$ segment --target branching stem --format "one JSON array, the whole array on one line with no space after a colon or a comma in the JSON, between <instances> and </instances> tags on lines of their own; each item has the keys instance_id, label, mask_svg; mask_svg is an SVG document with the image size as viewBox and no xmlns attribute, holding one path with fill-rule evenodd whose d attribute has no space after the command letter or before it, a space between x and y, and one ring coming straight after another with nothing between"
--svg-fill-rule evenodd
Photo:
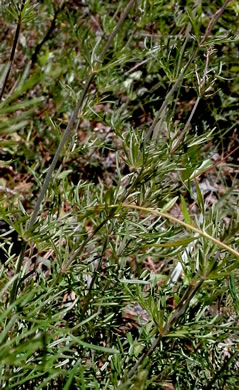
<instances>
[{"instance_id":1,"label":"branching stem","mask_svg":"<svg viewBox=\"0 0 239 390\"><path fill-rule=\"evenodd\" d=\"M95 77L96 72L92 72L88 78L86 82L83 90L81 94L78 102L72 114L53 159L46 176L41 190L33 211L33 212L27 225L27 231L30 231L33 227L36 221L38 213L51 179L54 170L61 153L70 135L73 128L77 121L78 115L83 106L89 87ZM127 6L123 12L119 20L112 33L109 37L103 49L99 58L99 62L102 62L115 37L122 25L129 12L136 0L130 0ZM13 291L12 295L16 298L18 282L18 277L14 282L13 287ZM21 270L21 267L24 256L23 255L19 257L18 262L17 269ZM88 241L84 241L84 247ZM79 251L83 250L79 247ZM73 261L73 258L70 259ZM73 255L76 256L76 254Z\"/></svg>"}]
</instances>

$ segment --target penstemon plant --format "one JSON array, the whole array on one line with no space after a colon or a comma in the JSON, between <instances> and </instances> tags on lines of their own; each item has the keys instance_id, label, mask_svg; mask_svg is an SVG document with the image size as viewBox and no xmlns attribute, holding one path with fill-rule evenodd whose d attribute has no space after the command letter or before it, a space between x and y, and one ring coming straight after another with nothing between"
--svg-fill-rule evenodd
<instances>
[{"instance_id":1,"label":"penstemon plant","mask_svg":"<svg viewBox=\"0 0 239 390\"><path fill-rule=\"evenodd\" d=\"M226 0L223 5L203 4L199 1L188 1L185 7L173 0L168 3L147 1L90 2L53 1L2 2L2 24L15 26L15 37L11 48L7 28L4 44L6 66L1 67L0 129L2 180L0 184L1 206L1 313L1 388L98 389L235 388L237 381L238 342L238 214L236 208L238 197L237 171L232 159L237 149L235 97L226 94L225 82L236 93L237 83L229 76L236 70L231 56L238 56L235 16L238 11L235 2ZM201 106L210 107L210 114L204 115ZM231 135L225 152L225 134ZM21 59L22 55L26 65L23 70ZM220 107L213 103L224 100Z\"/></svg>"}]
</instances>

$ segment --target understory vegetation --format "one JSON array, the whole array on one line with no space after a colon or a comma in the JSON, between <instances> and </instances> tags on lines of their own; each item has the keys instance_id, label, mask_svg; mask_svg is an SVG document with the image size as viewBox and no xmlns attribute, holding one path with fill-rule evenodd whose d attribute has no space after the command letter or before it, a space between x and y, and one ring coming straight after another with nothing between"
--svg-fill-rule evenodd
<instances>
[{"instance_id":1,"label":"understory vegetation","mask_svg":"<svg viewBox=\"0 0 239 390\"><path fill-rule=\"evenodd\" d=\"M239 3L235 0L129 0L55 0L2 0L0 4L0 295L0 389L61 389L65 390L160 389L166 390L183 389L238 389L239 377L239 183L238 179L239 71Z\"/></svg>"}]
</instances>

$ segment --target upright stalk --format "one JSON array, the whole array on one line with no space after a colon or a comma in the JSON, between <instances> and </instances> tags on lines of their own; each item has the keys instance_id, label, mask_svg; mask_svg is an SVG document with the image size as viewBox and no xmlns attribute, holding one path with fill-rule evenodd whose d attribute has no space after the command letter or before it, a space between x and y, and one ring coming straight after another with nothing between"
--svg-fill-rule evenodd
<instances>
[{"instance_id":1,"label":"upright stalk","mask_svg":"<svg viewBox=\"0 0 239 390\"><path fill-rule=\"evenodd\" d=\"M155 130L158 123L159 119L166 108L172 95L177 89L183 79L186 72L189 67L197 55L200 48L196 48L198 49L194 50L185 66L183 68L179 77L174 84L167 94L157 114L156 115L154 120L151 126L145 136L144 143L145 146L151 135Z\"/></svg>"},{"instance_id":2,"label":"upright stalk","mask_svg":"<svg viewBox=\"0 0 239 390\"><path fill-rule=\"evenodd\" d=\"M200 49L209 36L213 28L217 22L219 18L223 13L226 7L232 0L226 0L222 7L214 14L209 23L207 29L198 46L192 53L190 57L187 62L183 68L179 77L173 85L167 94L150 128L146 133L144 141L144 145L146 145L153 132L153 138L156 138L158 132L157 125L160 118L167 106L171 97L178 87L183 79L187 70L196 57Z\"/></svg>"},{"instance_id":3,"label":"upright stalk","mask_svg":"<svg viewBox=\"0 0 239 390\"><path fill-rule=\"evenodd\" d=\"M148 357L153 353L159 344L162 338L166 336L173 325L186 311L193 297L200 288L207 277L202 275L198 283L194 286L189 287L187 291L187 296L182 298L179 304L173 314L164 328L160 330L160 332L150 347L150 348L143 352L140 358L128 373L126 378L126 382L120 385L119 389L124 388L126 384L128 384L130 379L136 372L138 368L145 360ZM186 72L190 65L196 57L200 49L210 34L213 28L224 11L226 7L232 0L226 0L222 7L214 14L208 26L206 31L197 48L191 55L188 61L184 67L179 77L168 93L155 118L145 137L144 144L146 144L151 135L155 130L160 117L166 108L171 97L183 79ZM191 225L190 230L194 231L207 238L209 238L217 245L229 251L235 256L239 257L239 253L235 250L222 243L209 235L205 232L203 232ZM166 213L157 212L156 215L160 215L176 222L174 217ZM136 209L144 209L134 205L123 204L124 207ZM186 227L185 223L181 220L180 224ZM207 66L208 64L206 63L204 76L206 74Z\"/></svg>"},{"instance_id":4,"label":"upright stalk","mask_svg":"<svg viewBox=\"0 0 239 390\"><path fill-rule=\"evenodd\" d=\"M32 60L31 58L32 65L36 63L38 55L43 45L50 39L53 32L56 27L57 23L57 18L59 13L63 10L65 4L63 1L61 5L55 12L53 18L49 27L45 35L41 41L37 44L34 51L32 55Z\"/></svg>"},{"instance_id":5,"label":"upright stalk","mask_svg":"<svg viewBox=\"0 0 239 390\"><path fill-rule=\"evenodd\" d=\"M145 359L153 353L159 344L163 337L167 336L171 328L177 321L186 311L192 299L203 283L205 279L206 278L201 278L201 280L194 286L189 286L187 290L175 310L171 317L169 319L166 325L160 331L160 333L156 339L155 339L150 348L143 353L140 358L128 373L127 376L127 381L134 375L140 365L143 363Z\"/></svg>"},{"instance_id":6,"label":"upright stalk","mask_svg":"<svg viewBox=\"0 0 239 390\"><path fill-rule=\"evenodd\" d=\"M90 85L95 77L95 72L93 71L90 75L80 96L79 100L75 109L72 114L66 129L65 130L52 162L47 173L44 183L33 211L32 215L28 224L27 230L30 230L33 226L36 220L39 210L47 189L53 172L60 155L67 140L71 133L71 131L77 120L78 115L80 110L81 110L86 96ZM102 62L105 57L106 53L111 45L115 37L122 25L129 12L136 0L130 0L126 8L122 14L117 24L112 33L108 39L103 49L98 61Z\"/></svg>"},{"instance_id":7,"label":"upright stalk","mask_svg":"<svg viewBox=\"0 0 239 390\"><path fill-rule=\"evenodd\" d=\"M8 68L3 84L0 94L0 101L1 101L4 94L5 90L10 74L13 64L16 51L20 35L20 33L22 22L22 13L25 3L26 0L23 0L21 6L19 13L17 27L15 33L13 44L10 56L10 62Z\"/></svg>"},{"instance_id":8,"label":"upright stalk","mask_svg":"<svg viewBox=\"0 0 239 390\"><path fill-rule=\"evenodd\" d=\"M35 224L40 207L43 200L51 179L54 170L61 153L70 135L73 128L77 121L78 115L83 106L85 98L87 94L90 85L94 79L96 72L93 70L87 80L84 88L81 94L78 102L72 114L53 159L46 176L41 190L38 199L36 203L32 214L26 228L27 232L31 230ZM127 6L123 12L119 20L112 33L109 37L101 53L97 62L102 62L115 37L118 32L136 0L130 0ZM19 277L14 282L12 290L12 302L15 298L17 293L17 289ZM18 260L17 267L18 272L20 272L24 255L21 251L21 253ZM22 251L25 250L25 246L23 245Z\"/></svg>"},{"instance_id":9,"label":"upright stalk","mask_svg":"<svg viewBox=\"0 0 239 390\"><path fill-rule=\"evenodd\" d=\"M211 52L208 50L206 58L205 66L202 79L199 88L201 91L198 96L196 100L192 110L187 121L183 130L182 130L172 146L172 148L171 152L174 153L187 132L190 126L191 122L193 118L199 103L204 93L206 88L205 89L206 84L208 68L209 63L209 59Z\"/></svg>"}]
</instances>

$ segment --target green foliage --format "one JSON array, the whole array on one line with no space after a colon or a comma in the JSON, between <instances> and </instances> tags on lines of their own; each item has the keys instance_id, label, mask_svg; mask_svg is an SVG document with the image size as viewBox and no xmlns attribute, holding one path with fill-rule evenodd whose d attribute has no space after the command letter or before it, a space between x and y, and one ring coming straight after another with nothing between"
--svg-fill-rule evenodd
<instances>
[{"instance_id":1,"label":"green foliage","mask_svg":"<svg viewBox=\"0 0 239 390\"><path fill-rule=\"evenodd\" d=\"M237 77L238 39L235 20L239 13L237 2L230 2L217 22L208 38L203 42L211 18L221 6L222 2L178 1L138 1L133 5L104 56L104 49L129 2L124 0L109 2L91 0L87 2L43 1L2 1L0 20L2 26L0 84L3 94L0 104L0 256L0 329L0 388L13 389L235 389L238 382L238 315L239 311L238 270L238 178L237 159L231 151L237 147L238 105L239 87ZM69 137L62 147L48 183L45 179L74 109L78 104L79 108ZM20 22L21 26L17 49L10 62L14 30ZM38 195L47 183L42 201Z\"/></svg>"}]
</instances>

